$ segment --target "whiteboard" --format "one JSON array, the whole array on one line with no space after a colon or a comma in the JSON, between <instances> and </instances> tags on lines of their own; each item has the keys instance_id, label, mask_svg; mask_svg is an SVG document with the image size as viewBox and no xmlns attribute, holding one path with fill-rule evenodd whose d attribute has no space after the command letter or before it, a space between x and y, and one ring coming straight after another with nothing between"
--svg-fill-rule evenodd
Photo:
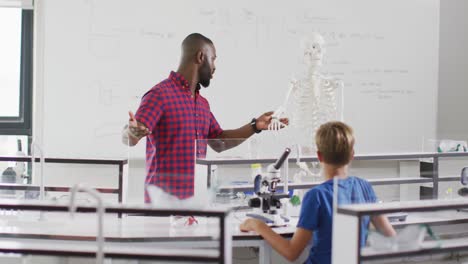
<instances>
[{"instance_id":1,"label":"whiteboard","mask_svg":"<svg viewBox=\"0 0 468 264\"><path fill-rule=\"evenodd\" d=\"M44 54L43 73L44 91L43 120L44 142L48 156L95 156L110 157L125 155L127 149L121 144L120 135L121 129L128 119L128 110L135 111L143 94L157 83L166 78L171 70L176 70L180 56L180 43L188 33L199 32L213 40L217 50L217 70L210 86L201 92L209 100L213 112L224 129L236 128L248 123L250 119L268 110L274 110L282 103L288 87L289 79L302 69L300 39L310 32L320 32L327 42L323 74L344 80L344 120L354 127L357 139L356 152L361 153L420 151L424 140L435 138L438 71L439 22L439 0L317 0L283 1L261 0L257 1L175 0L168 1L156 0L44 0L36 11L44 20ZM133 149L131 155L144 157L144 143L140 142L138 147Z\"/></svg>"}]
</instances>

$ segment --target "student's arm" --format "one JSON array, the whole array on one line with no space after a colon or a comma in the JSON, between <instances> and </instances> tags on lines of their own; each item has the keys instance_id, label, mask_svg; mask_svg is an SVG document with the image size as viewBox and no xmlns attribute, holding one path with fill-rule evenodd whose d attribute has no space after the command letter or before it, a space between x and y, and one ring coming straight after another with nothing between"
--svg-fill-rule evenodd
<instances>
[{"instance_id":1,"label":"student's arm","mask_svg":"<svg viewBox=\"0 0 468 264\"><path fill-rule=\"evenodd\" d=\"M388 220L388 218L384 215L379 215L375 216L372 216L371 219L372 224L376 227L376 229L386 236L394 236L397 234L396 233L393 227Z\"/></svg>"},{"instance_id":2,"label":"student's arm","mask_svg":"<svg viewBox=\"0 0 468 264\"><path fill-rule=\"evenodd\" d=\"M388 218L384 215L374 215L376 216L371 216L371 220L372 224L376 227L377 230L386 236L395 236L396 234L395 230L394 230L392 225L389 223ZM365 192L367 195L368 202L372 203L376 203L377 201L377 197L371 185L368 181L364 180L364 188Z\"/></svg>"},{"instance_id":3,"label":"student's arm","mask_svg":"<svg viewBox=\"0 0 468 264\"><path fill-rule=\"evenodd\" d=\"M308 230L301 228L297 228L292 238L288 240L276 233L268 226L263 222L257 219L247 219L241 224L240 229L243 231L254 231L261 235L272 247L275 250L281 255L290 261L295 261L300 255L309 242L312 236L312 232Z\"/></svg>"}]
</instances>

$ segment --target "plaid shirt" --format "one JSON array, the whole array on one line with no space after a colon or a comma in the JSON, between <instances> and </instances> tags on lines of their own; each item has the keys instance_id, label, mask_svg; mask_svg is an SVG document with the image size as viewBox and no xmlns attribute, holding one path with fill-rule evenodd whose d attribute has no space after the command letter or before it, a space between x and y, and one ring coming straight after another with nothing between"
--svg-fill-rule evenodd
<instances>
[{"instance_id":1,"label":"plaid shirt","mask_svg":"<svg viewBox=\"0 0 468 264\"><path fill-rule=\"evenodd\" d=\"M188 83L183 76L175 72L171 72L168 78L156 85L144 95L135 116L138 122L143 123L152 133L147 136L146 153L146 167L147 175L145 183L158 186L165 191L182 199L193 196L194 190L195 147L197 147L196 155L203 158L206 154L206 140L195 146L195 139L209 139L218 137L223 131L211 111L208 101L197 92L195 97L191 97L191 92ZM145 202L149 202L148 194L145 190Z\"/></svg>"}]
</instances>

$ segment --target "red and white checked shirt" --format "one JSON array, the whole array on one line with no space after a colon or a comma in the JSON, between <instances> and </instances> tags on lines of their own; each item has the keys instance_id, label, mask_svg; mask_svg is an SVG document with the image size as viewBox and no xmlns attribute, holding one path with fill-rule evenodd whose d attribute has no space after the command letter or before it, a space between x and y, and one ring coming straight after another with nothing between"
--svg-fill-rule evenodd
<instances>
[{"instance_id":1,"label":"red and white checked shirt","mask_svg":"<svg viewBox=\"0 0 468 264\"><path fill-rule=\"evenodd\" d=\"M195 155L203 158L206 154L207 140L197 141L203 144L195 144L195 139L212 139L220 135L223 131L211 111L208 101L197 92L195 97L191 97L189 85L182 75L172 71L168 78L156 85L143 96L141 103L135 115L137 121L144 124L152 133L147 136L146 153L146 167L147 175L145 184L158 186L165 191L182 199L193 196L194 190L194 177ZM145 202L149 202L148 194L145 190Z\"/></svg>"}]
</instances>

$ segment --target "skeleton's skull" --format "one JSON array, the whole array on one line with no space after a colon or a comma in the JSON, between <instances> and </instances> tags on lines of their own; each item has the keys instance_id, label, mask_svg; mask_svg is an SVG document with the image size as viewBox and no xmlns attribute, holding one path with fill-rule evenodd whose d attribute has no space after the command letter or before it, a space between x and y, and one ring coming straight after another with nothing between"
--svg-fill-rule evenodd
<instances>
[{"instance_id":1,"label":"skeleton's skull","mask_svg":"<svg viewBox=\"0 0 468 264\"><path fill-rule=\"evenodd\" d=\"M304 53L303 55L304 57L304 63L309 66L321 66L322 64L323 55L325 51L324 46L325 42L323 38L320 34L316 33L312 33L311 35L304 37L303 41L302 42L302 49Z\"/></svg>"}]
</instances>

